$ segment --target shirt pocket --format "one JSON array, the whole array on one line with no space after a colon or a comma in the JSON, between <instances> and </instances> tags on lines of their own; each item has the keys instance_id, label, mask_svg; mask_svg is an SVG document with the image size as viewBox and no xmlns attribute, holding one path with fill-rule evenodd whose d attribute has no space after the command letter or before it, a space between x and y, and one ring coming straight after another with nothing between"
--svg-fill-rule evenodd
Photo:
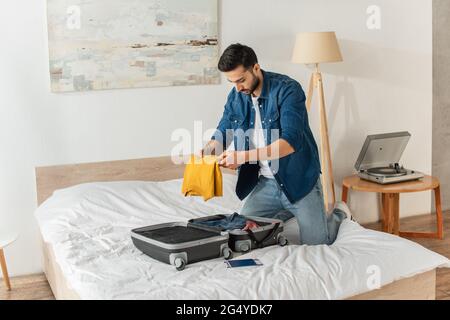
<instances>
[{"instance_id":1,"label":"shirt pocket","mask_svg":"<svg viewBox=\"0 0 450 320\"><path fill-rule=\"evenodd\" d=\"M245 118L241 116L234 114L233 114L229 116L229 120L231 124L232 138L233 136L234 146L235 150L244 150L248 149L248 142L249 142L247 134L246 136L245 125Z\"/></svg>"},{"instance_id":2,"label":"shirt pocket","mask_svg":"<svg viewBox=\"0 0 450 320\"><path fill-rule=\"evenodd\" d=\"M267 128L272 129L279 129L280 127L280 115L278 109L275 109L273 110L267 114L264 120Z\"/></svg>"},{"instance_id":3,"label":"shirt pocket","mask_svg":"<svg viewBox=\"0 0 450 320\"><path fill-rule=\"evenodd\" d=\"M232 129L234 129L235 130L240 128L243 129L244 120L246 120L243 117L238 115L233 114L229 116L229 120L231 124Z\"/></svg>"}]
</instances>

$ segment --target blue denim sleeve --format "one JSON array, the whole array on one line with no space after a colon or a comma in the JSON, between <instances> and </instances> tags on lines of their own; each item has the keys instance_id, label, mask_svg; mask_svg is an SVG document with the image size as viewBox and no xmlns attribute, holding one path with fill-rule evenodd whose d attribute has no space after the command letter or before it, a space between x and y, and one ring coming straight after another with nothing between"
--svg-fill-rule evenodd
<instances>
[{"instance_id":1,"label":"blue denim sleeve","mask_svg":"<svg viewBox=\"0 0 450 320\"><path fill-rule=\"evenodd\" d=\"M300 84L295 81L290 81L285 87L280 94L280 123L281 129L280 138L286 140L295 151L301 150L303 145L305 121L307 121L307 112L305 104L305 100L306 100L304 92Z\"/></svg>"},{"instance_id":2,"label":"blue denim sleeve","mask_svg":"<svg viewBox=\"0 0 450 320\"><path fill-rule=\"evenodd\" d=\"M221 119L214 133L211 138L211 140L217 140L222 143L223 149L223 150L227 149L231 142L231 140L229 136L227 140L227 130L232 129L231 123L230 121L231 109L232 99L234 91L234 89L233 89L228 96L227 101L225 105L223 114Z\"/></svg>"}]
</instances>

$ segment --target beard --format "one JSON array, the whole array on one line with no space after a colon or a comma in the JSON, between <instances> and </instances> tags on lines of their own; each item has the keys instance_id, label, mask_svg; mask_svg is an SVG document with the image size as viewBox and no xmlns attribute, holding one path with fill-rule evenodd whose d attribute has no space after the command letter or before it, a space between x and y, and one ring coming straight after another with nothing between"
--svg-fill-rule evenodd
<instances>
[{"instance_id":1,"label":"beard","mask_svg":"<svg viewBox=\"0 0 450 320\"><path fill-rule=\"evenodd\" d=\"M259 86L260 82L259 78L251 71L252 77L252 83L249 89L244 90L245 93L251 96L256 89Z\"/></svg>"}]
</instances>

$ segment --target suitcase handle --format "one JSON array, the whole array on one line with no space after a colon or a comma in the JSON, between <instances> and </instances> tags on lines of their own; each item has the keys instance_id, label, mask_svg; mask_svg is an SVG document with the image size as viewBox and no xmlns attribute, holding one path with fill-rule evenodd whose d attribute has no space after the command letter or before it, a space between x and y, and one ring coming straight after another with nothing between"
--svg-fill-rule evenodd
<instances>
[{"instance_id":1,"label":"suitcase handle","mask_svg":"<svg viewBox=\"0 0 450 320\"><path fill-rule=\"evenodd\" d=\"M276 222L272 230L266 237L259 241L256 238L252 230L250 229L247 230L247 232L251 240L255 243L257 248L263 248L265 243L268 240L273 237L279 228L280 226L280 222Z\"/></svg>"}]
</instances>

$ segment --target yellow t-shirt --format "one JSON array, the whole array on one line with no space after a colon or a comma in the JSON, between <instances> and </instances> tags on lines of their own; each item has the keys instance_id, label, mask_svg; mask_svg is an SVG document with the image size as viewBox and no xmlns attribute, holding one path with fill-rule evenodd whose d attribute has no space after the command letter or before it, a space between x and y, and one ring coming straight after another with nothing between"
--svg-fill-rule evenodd
<instances>
[{"instance_id":1,"label":"yellow t-shirt","mask_svg":"<svg viewBox=\"0 0 450 320\"><path fill-rule=\"evenodd\" d=\"M210 198L223 195L222 176L220 169L215 156L210 155L202 157L191 155L190 159L185 168L182 189L182 193L186 196L202 196L205 202L210 199Z\"/></svg>"}]
</instances>

